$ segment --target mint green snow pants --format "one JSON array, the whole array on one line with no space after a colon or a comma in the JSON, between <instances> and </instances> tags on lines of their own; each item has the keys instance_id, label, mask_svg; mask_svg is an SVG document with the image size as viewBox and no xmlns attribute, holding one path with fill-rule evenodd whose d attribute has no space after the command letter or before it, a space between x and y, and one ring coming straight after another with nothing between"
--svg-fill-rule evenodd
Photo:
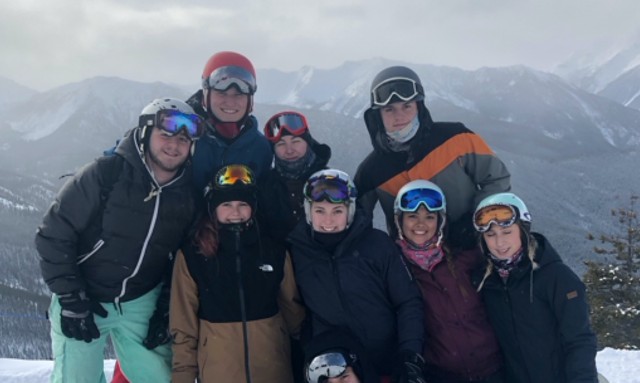
<instances>
[{"instance_id":1,"label":"mint green snow pants","mask_svg":"<svg viewBox=\"0 0 640 383\"><path fill-rule=\"evenodd\" d=\"M124 373L130 382L141 383L169 383L171 375L171 353L170 344L160 346L153 350L146 349L142 343L147 334L149 320L155 308L160 289L159 287L136 299L121 304L121 312L116 309L114 304L108 303L101 304L109 312L106 318L94 315L95 322L100 332L100 338L88 343L65 337L61 331L60 320L60 306L56 295L53 296L49 310L54 368L50 382L57 383L106 383L104 372L104 353L108 336L112 340L118 360Z\"/></svg>"}]
</instances>

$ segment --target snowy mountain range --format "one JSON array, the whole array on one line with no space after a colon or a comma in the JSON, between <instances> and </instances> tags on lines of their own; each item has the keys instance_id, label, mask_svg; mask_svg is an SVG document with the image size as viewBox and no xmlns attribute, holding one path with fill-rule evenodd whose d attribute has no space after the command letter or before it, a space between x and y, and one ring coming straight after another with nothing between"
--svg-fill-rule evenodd
<instances>
[{"instance_id":1,"label":"snowy mountain range","mask_svg":"<svg viewBox=\"0 0 640 383\"><path fill-rule=\"evenodd\" d=\"M640 109L640 42L634 44L622 46L611 46L606 49L575 55L564 63L558 66L554 72L571 83L589 92L603 96L629 107Z\"/></svg>"},{"instance_id":2,"label":"snowy mountain range","mask_svg":"<svg viewBox=\"0 0 640 383\"><path fill-rule=\"evenodd\" d=\"M427 94L426 101L436 121L461 121L484 137L511 170L513 190L526 200L534 217L534 229L545 233L570 265L581 274L584 268L583 261L594 257L591 242L585 240L587 233L597 234L615 230L608 211L625 205L629 195L640 190L637 166L640 162L640 112L633 103L625 104L614 98L616 77L599 90L608 94L597 94L555 74L541 72L522 66L465 71L461 69L375 59L348 63L333 69L303 68L297 72L259 71L255 113L261 123L276 112L289 109L300 110L308 117L314 138L333 147L331 164L352 174L372 147L361 115L369 105L369 83L378 71L390 65L405 64L415 69L422 78ZM0 333L20 334L34 340L26 347L24 338L0 344L0 357L46 357L49 352L45 319L42 313L46 307L46 288L41 281L32 242L35 229L63 181L59 179L99 155L137 122L139 111L152 99L166 96L186 98L195 88L160 83L141 83L113 77L96 77L40 93L0 78L0 258L4 260L0 281ZM379 213L375 224L383 226Z\"/></svg>"}]
</instances>

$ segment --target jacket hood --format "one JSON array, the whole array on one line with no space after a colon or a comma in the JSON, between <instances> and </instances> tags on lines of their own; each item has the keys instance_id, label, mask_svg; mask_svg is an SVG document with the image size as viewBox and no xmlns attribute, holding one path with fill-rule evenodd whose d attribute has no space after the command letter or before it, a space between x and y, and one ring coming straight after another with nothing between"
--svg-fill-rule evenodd
<instances>
[{"instance_id":1,"label":"jacket hood","mask_svg":"<svg viewBox=\"0 0 640 383\"><path fill-rule=\"evenodd\" d=\"M144 172L147 171L145 166L144 155L140 148L139 142L140 128L136 127L126 132L123 138L117 146L115 150L115 153L123 157L131 166Z\"/></svg>"},{"instance_id":2,"label":"jacket hood","mask_svg":"<svg viewBox=\"0 0 640 383\"><path fill-rule=\"evenodd\" d=\"M531 259L534 269L539 269L545 267L550 264L563 261L557 252L551 245L548 241L545 236L539 233L531 233L532 237L535 238L536 248L532 255L530 253L529 258Z\"/></svg>"},{"instance_id":3,"label":"jacket hood","mask_svg":"<svg viewBox=\"0 0 640 383\"><path fill-rule=\"evenodd\" d=\"M380 114L380 109L369 108L365 112L364 117L366 126L373 146L375 151L389 152L391 151L387 143L387 137ZM412 147L419 144L430 129L433 124L433 120L428 109L423 102L418 101L418 117L420 122L420 126L418 132L414 138L409 141Z\"/></svg>"},{"instance_id":4,"label":"jacket hood","mask_svg":"<svg viewBox=\"0 0 640 383\"><path fill-rule=\"evenodd\" d=\"M208 120L207 113L203 106L203 102L204 94L202 88L190 96L186 101L187 104L192 107L197 114L206 120Z\"/></svg>"},{"instance_id":5,"label":"jacket hood","mask_svg":"<svg viewBox=\"0 0 640 383\"><path fill-rule=\"evenodd\" d=\"M331 148L326 144L322 144L316 141L315 139L311 138L312 142L310 147L316 155L316 160L312 167L319 170L326 167L331 157L332 153Z\"/></svg>"}]
</instances>

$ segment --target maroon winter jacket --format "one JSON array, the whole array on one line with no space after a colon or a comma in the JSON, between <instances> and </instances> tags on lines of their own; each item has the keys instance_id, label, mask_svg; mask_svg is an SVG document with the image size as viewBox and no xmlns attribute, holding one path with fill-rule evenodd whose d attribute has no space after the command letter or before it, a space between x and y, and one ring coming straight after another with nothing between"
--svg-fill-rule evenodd
<instances>
[{"instance_id":1,"label":"maroon winter jacket","mask_svg":"<svg viewBox=\"0 0 640 383\"><path fill-rule=\"evenodd\" d=\"M422 292L425 311L425 338L424 353L428 373L443 378L462 380L476 380L488 377L501 369L503 363L500 349L480 296L471 284L471 271L485 263L479 250L473 249L459 252L443 260L430 272L422 269L410 261L407 262Z\"/></svg>"}]
</instances>

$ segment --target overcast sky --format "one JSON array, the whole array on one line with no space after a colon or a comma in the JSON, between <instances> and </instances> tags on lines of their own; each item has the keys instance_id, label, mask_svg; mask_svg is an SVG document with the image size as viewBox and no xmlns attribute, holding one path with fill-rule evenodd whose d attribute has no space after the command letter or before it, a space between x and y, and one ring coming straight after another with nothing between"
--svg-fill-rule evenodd
<instances>
[{"instance_id":1,"label":"overcast sky","mask_svg":"<svg viewBox=\"0 0 640 383\"><path fill-rule=\"evenodd\" d=\"M625 43L640 36L640 0L292 0L90 0L7 0L0 3L0 75L38 90L46 90L59 85L99 75L117 76L138 81L160 81L184 84L197 84L205 62L210 55L219 50L235 50L248 56L259 70L269 68L292 71L306 65L322 68L334 68L347 61L380 57L414 63L456 66L464 69L522 64L541 70L551 70L574 52Z\"/></svg>"}]
</instances>

